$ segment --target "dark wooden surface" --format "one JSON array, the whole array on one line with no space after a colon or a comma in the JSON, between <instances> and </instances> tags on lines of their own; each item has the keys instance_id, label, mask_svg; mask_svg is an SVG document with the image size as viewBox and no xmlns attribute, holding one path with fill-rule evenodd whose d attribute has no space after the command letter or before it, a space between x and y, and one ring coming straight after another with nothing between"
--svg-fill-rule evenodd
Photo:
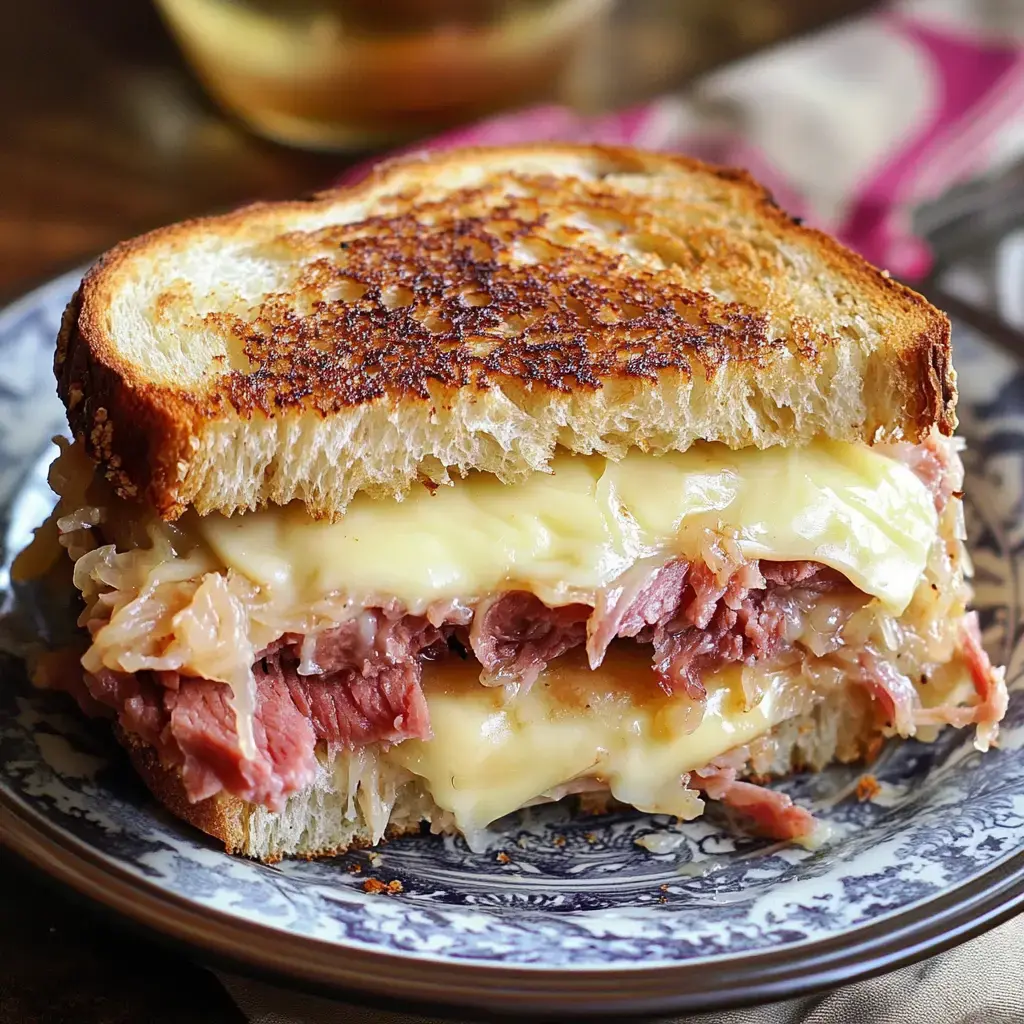
<instances>
[{"instance_id":1,"label":"dark wooden surface","mask_svg":"<svg viewBox=\"0 0 1024 1024\"><path fill-rule=\"evenodd\" d=\"M220 116L200 91L148 0L1 0L0 41L0 301L107 248L116 241L169 221L254 199L293 196L324 184L340 165L336 157L298 153L260 141Z\"/></svg>"},{"instance_id":2,"label":"dark wooden surface","mask_svg":"<svg viewBox=\"0 0 1024 1024\"><path fill-rule=\"evenodd\" d=\"M244 1018L212 974L153 943L141 939L78 904L4 853L0 867L0 1021L9 1024L243 1024Z\"/></svg>"},{"instance_id":3,"label":"dark wooden surface","mask_svg":"<svg viewBox=\"0 0 1024 1024\"><path fill-rule=\"evenodd\" d=\"M342 157L294 152L257 139L219 113L202 93L146 0L0 0L0 303L93 256L120 239L167 222L252 200L302 194L323 185L346 164ZM210 974L154 944L130 935L56 892L5 854L0 872L0 1020L3 1024L239 1021L241 1016ZM675 84L710 66L866 5L859 0L631 0L594 57L594 68L616 68L615 79L593 75L589 105L595 109L631 101Z\"/></svg>"}]
</instances>

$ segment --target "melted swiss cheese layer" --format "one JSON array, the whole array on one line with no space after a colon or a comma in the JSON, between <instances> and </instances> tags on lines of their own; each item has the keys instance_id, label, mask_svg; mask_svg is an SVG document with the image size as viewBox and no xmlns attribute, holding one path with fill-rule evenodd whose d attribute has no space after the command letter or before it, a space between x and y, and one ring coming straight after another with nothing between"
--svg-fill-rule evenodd
<instances>
[{"instance_id":1,"label":"melted swiss cheese layer","mask_svg":"<svg viewBox=\"0 0 1024 1024\"><path fill-rule=\"evenodd\" d=\"M571 652L550 665L527 692L508 697L503 687L481 687L476 665L451 660L425 666L423 686L434 736L428 740L407 740L390 748L382 757L424 779L435 803L453 814L462 831L474 831L575 779L590 778L606 783L614 797L643 811L693 818L703 806L681 785L680 775L703 767L727 750L750 742L802 708L809 698L803 685L787 673L766 673L762 678L763 694L754 707L745 708L739 668L731 668L705 679L709 699L702 719L695 704L682 695L667 696L659 687L651 667L649 650L634 644L613 645L600 669L590 670L581 651Z\"/></svg>"},{"instance_id":2,"label":"melted swiss cheese layer","mask_svg":"<svg viewBox=\"0 0 1024 1024\"><path fill-rule=\"evenodd\" d=\"M806 447L732 450L712 442L696 445L686 452L655 456L634 451L616 463L599 456L558 456L550 474L540 473L509 487L489 475L475 474L450 486L416 489L401 502L357 497L339 523L317 522L298 504L231 516L191 517L190 525L225 564L263 586L311 600L338 591L359 600L396 598L411 610L420 610L434 600L479 598L498 590L526 589L551 606L589 599L640 559L657 555L699 558L707 530L735 532L741 552L749 558L812 560L829 565L898 614L910 601L938 526L931 495L908 467L863 445L823 441Z\"/></svg>"}]
</instances>

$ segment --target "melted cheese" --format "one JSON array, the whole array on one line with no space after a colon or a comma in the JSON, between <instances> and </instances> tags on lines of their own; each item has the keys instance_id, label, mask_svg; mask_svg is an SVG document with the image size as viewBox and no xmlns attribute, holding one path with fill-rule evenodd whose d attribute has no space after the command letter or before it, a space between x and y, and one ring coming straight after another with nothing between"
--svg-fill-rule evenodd
<instances>
[{"instance_id":1,"label":"melted cheese","mask_svg":"<svg viewBox=\"0 0 1024 1024\"><path fill-rule=\"evenodd\" d=\"M479 684L478 667L470 663L425 665L424 688L434 736L429 741L406 740L383 754L387 761L423 778L436 804L452 813L461 830L471 832L576 779L596 779L606 784L615 798L647 812L693 818L703 809L692 790L684 789L680 775L703 767L727 750L748 743L800 709L799 684L789 675L774 673L763 676L763 696L753 708L745 708L739 668L728 669L705 680L709 696L704 717L685 695L666 696L658 686L651 668L649 651L634 644L613 645L601 669L591 672L581 652L572 652L552 664L529 690L509 698L502 687L488 688Z\"/></svg>"},{"instance_id":2,"label":"melted cheese","mask_svg":"<svg viewBox=\"0 0 1024 1024\"><path fill-rule=\"evenodd\" d=\"M551 606L589 599L642 557L663 556L699 557L708 530L734 532L745 557L778 560L814 560L833 567L897 614L909 603L936 532L936 515L929 491L906 466L863 445L823 442L806 447L732 450L710 442L658 457L634 451L616 463L599 456L558 456L551 469L508 487L487 474L475 474L448 487L415 489L403 502L356 497L341 522L314 522L300 503L233 516L191 517L191 526L226 565L265 587L311 601L339 591L358 600L396 598L412 611L438 600L471 600L501 589L529 589Z\"/></svg>"}]
</instances>

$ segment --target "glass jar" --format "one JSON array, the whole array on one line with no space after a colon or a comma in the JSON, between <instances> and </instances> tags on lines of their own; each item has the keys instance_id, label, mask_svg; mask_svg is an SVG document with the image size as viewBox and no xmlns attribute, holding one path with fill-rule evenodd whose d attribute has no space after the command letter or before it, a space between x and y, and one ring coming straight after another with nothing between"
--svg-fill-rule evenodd
<instances>
[{"instance_id":1,"label":"glass jar","mask_svg":"<svg viewBox=\"0 0 1024 1024\"><path fill-rule=\"evenodd\" d=\"M508 108L551 98L587 32L607 6L607 0L158 0L158 5L196 71L214 98L260 133L288 144L327 149L372 149L430 133Z\"/></svg>"}]
</instances>

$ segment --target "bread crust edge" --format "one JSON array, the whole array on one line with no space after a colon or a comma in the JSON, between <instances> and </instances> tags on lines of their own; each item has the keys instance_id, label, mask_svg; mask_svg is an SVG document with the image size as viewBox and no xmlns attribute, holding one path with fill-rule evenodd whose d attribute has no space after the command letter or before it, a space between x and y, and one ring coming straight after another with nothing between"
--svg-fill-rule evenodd
<instances>
[{"instance_id":1,"label":"bread crust edge","mask_svg":"<svg viewBox=\"0 0 1024 1024\"><path fill-rule=\"evenodd\" d=\"M116 739L126 751L133 768L156 800L173 815L223 843L228 854L242 852L245 846L244 801L221 793L197 802L191 802L187 797L179 767L164 764L154 748L115 724L113 729Z\"/></svg>"},{"instance_id":2,"label":"bread crust edge","mask_svg":"<svg viewBox=\"0 0 1024 1024\"><path fill-rule=\"evenodd\" d=\"M395 168L423 162L424 156L405 156L381 163L355 185L319 193L305 200L249 204L224 215L186 220L130 239L112 248L89 270L64 313L54 363L58 394L65 405L72 435L84 438L88 453L122 497L147 501L164 519L174 520L184 512L204 482L186 483L204 423L213 418L236 421L239 430L255 412L235 409L220 391L201 397L141 379L131 364L121 359L104 323L104 313L124 264L150 247L170 241L184 241L197 229L233 232L255 216L331 205L341 198L352 199L382 183ZM920 442L934 426L947 436L955 429L956 380L950 357L950 321L915 291L895 281L825 233L796 222L777 206L770 193L743 170L714 167L684 156L648 153L626 147L539 143L525 146L457 149L430 158L433 163L537 151L555 154L597 154L643 170L672 164L693 173L713 175L740 190L746 203L785 233L814 244L824 262L837 272L856 279L879 298L912 309L925 324L914 342L896 353L886 351L886 371L898 376L891 390L905 400L905 414L900 426L905 440ZM893 425L887 421L865 423L863 440L871 444Z\"/></svg>"}]
</instances>

